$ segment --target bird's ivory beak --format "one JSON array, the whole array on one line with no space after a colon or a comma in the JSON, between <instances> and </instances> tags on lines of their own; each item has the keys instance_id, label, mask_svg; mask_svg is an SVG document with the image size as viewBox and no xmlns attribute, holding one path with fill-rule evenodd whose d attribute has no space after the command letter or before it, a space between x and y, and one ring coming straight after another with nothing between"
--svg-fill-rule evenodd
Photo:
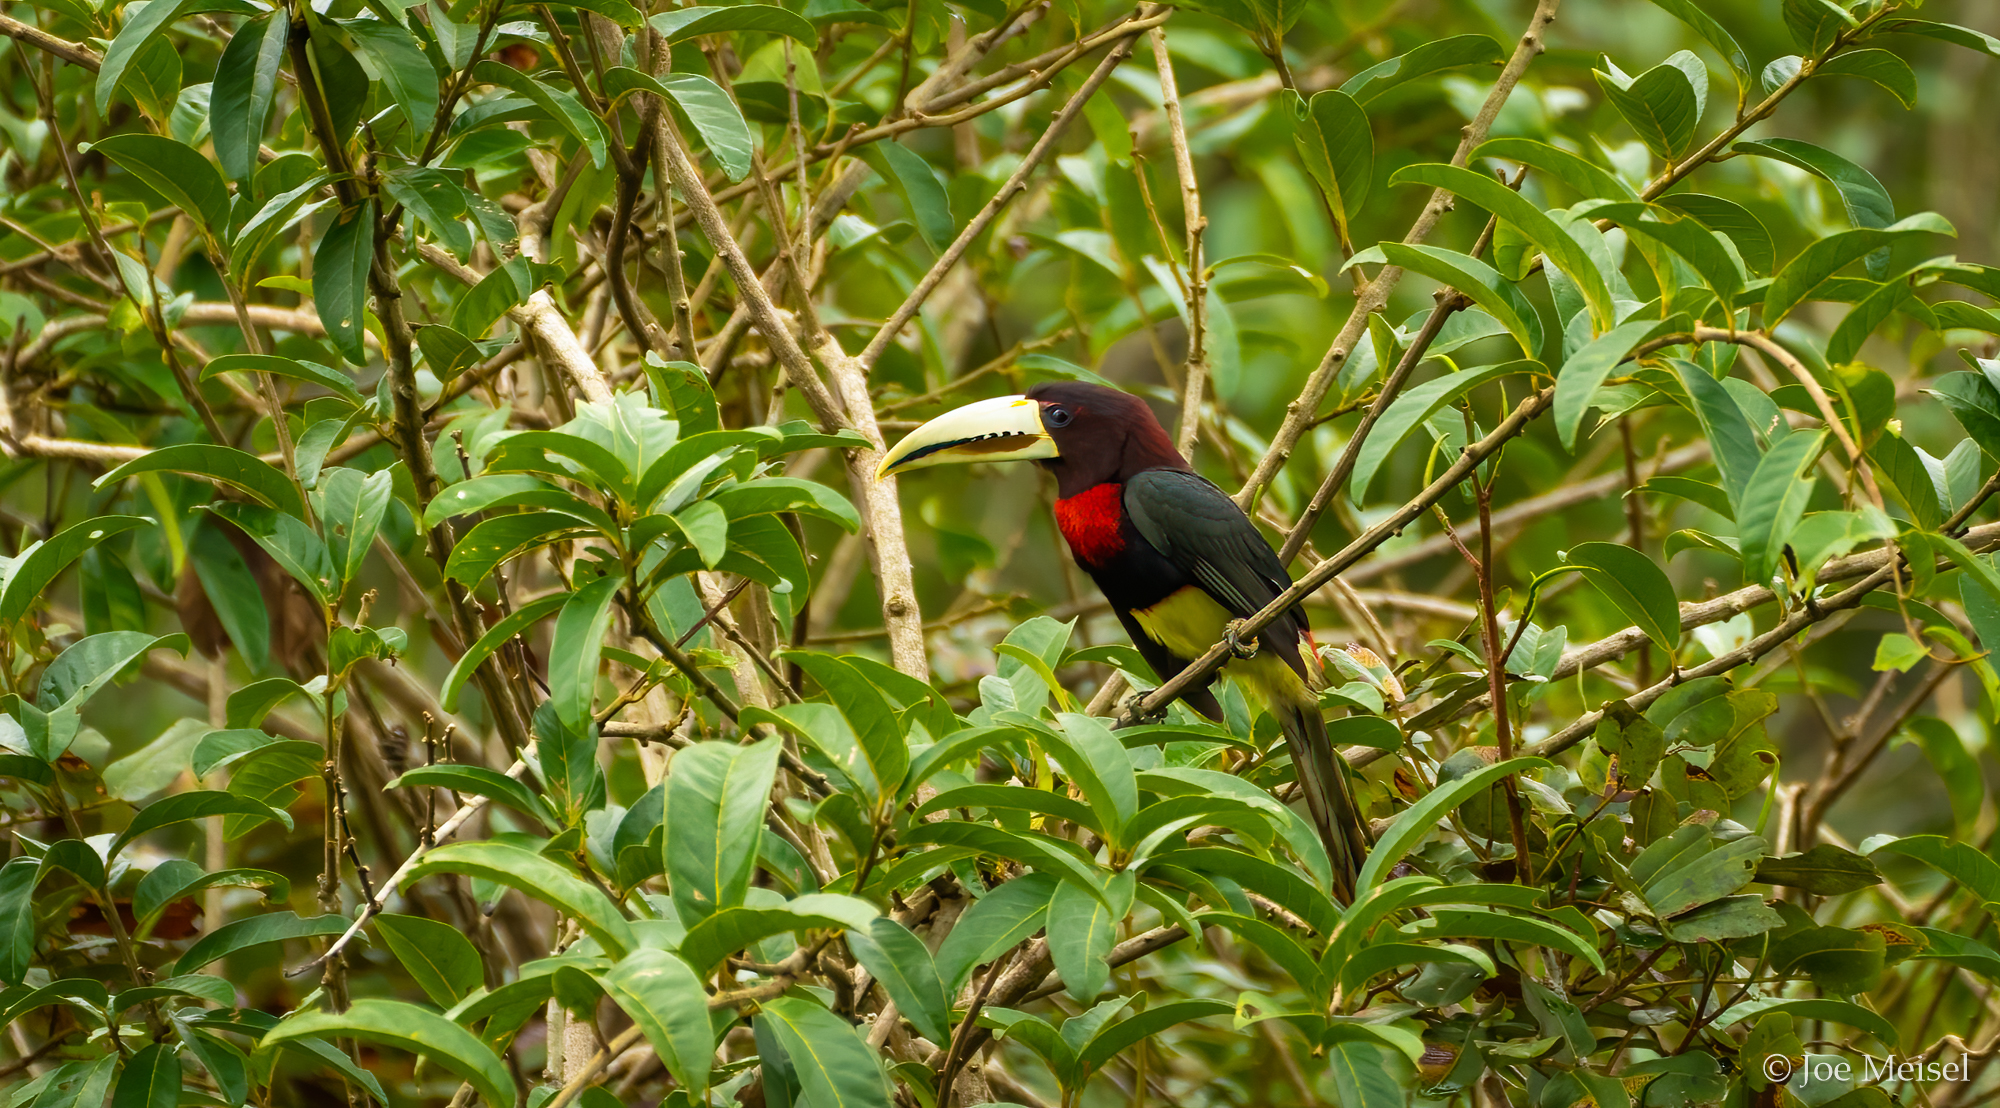
<instances>
[{"instance_id":1,"label":"bird's ivory beak","mask_svg":"<svg viewBox=\"0 0 2000 1108\"><path fill-rule=\"evenodd\" d=\"M975 402L939 416L918 427L887 452L878 468L877 479L914 469L942 464L1042 459L1059 457L1059 451L1043 426L1038 403L1018 394Z\"/></svg>"}]
</instances>

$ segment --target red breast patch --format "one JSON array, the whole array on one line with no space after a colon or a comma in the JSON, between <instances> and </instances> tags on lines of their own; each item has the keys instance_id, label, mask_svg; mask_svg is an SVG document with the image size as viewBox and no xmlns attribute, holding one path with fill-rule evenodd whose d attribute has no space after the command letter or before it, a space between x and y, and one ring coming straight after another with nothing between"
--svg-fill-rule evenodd
<instances>
[{"instance_id":1,"label":"red breast patch","mask_svg":"<svg viewBox=\"0 0 2000 1108\"><path fill-rule=\"evenodd\" d=\"M1059 529L1070 547L1077 562L1087 567L1103 565L1124 549L1124 541L1120 533L1122 514L1122 486L1114 483L1099 484L1083 493L1055 501L1055 513Z\"/></svg>"}]
</instances>

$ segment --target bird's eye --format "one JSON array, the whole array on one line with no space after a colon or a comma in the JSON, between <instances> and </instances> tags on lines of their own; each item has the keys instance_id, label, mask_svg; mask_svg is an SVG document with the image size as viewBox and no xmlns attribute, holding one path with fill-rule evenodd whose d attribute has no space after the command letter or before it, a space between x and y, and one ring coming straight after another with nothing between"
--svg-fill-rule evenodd
<instances>
[{"instance_id":1,"label":"bird's eye","mask_svg":"<svg viewBox=\"0 0 2000 1108\"><path fill-rule=\"evenodd\" d=\"M1050 426L1059 428L1066 426L1071 422L1072 416L1067 409L1060 407L1050 407L1045 416L1045 422Z\"/></svg>"}]
</instances>

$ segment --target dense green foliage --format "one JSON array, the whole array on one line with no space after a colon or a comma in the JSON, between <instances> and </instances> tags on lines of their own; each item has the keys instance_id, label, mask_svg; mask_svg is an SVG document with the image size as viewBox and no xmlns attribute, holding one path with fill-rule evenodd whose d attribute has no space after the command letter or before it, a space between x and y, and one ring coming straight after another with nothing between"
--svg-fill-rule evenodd
<instances>
[{"instance_id":1,"label":"dense green foliage","mask_svg":"<svg viewBox=\"0 0 2000 1108\"><path fill-rule=\"evenodd\" d=\"M1627 1106L1973 1104L2000 1088L1992 728L2000 713L2000 522L2000 279L1992 123L2000 22L1977 0L1209 0L1128 8L1070 0L806 0L690 7L611 0L31 0L0 16L0 753L0 1101L12 1105L532 1104L1243 1104ZM883 441L950 406L1053 378L1108 380L1154 399L1196 464L1267 526L1321 632L1325 709L1375 833L1354 904L1338 904L1275 725L1226 685L1221 725L1169 704L1151 673L1071 564L1027 467L955 468L875 481ZM1866 1059L1956 1064L1871 1078ZM1848 1064L1852 1080L1793 1072L1811 1056Z\"/></svg>"}]
</instances>

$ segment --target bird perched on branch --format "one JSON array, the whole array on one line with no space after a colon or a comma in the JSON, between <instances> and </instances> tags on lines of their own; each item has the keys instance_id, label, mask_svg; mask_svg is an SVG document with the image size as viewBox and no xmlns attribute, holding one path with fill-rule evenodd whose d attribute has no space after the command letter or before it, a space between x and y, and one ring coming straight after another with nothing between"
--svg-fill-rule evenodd
<instances>
[{"instance_id":1,"label":"bird perched on branch","mask_svg":"<svg viewBox=\"0 0 2000 1108\"><path fill-rule=\"evenodd\" d=\"M1218 642L1233 641L1233 626L1275 600L1292 583L1288 572L1254 525L1225 493L1192 470L1146 403L1111 387L1059 381L958 408L917 428L886 454L877 477L938 464L1035 460L1057 477L1056 521L1078 565L1094 579L1142 655L1163 679L1176 674ZM1317 670L1304 611L1294 606L1241 648L1226 669L1279 720L1314 822L1327 848L1345 900L1368 844L1365 824L1353 801L1343 760L1331 744L1316 699ZM1205 717L1221 719L1210 677L1182 692L1181 699Z\"/></svg>"}]
</instances>

